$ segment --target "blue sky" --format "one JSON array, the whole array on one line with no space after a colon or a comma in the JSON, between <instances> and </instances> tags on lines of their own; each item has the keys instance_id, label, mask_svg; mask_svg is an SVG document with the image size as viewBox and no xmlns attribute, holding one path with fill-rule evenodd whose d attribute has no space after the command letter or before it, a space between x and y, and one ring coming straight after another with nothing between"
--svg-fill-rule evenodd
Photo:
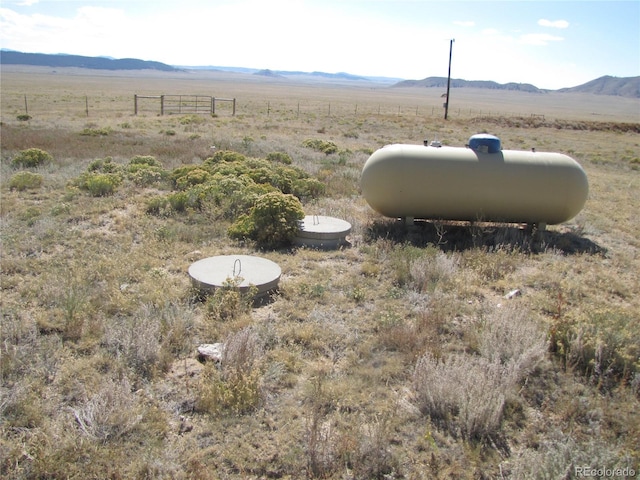
<instances>
[{"instance_id":1,"label":"blue sky","mask_svg":"<svg viewBox=\"0 0 640 480\"><path fill-rule=\"evenodd\" d=\"M3 0L0 7L0 47L27 52L75 54L93 56L132 57L178 65L213 65L309 71L346 72L358 75L395 77L413 79L447 75L450 39L455 39L453 47L452 78L530 83L542 88L554 89L579 85L604 75L624 77L640 75L640 1L548 1L299 0Z\"/></svg>"}]
</instances>

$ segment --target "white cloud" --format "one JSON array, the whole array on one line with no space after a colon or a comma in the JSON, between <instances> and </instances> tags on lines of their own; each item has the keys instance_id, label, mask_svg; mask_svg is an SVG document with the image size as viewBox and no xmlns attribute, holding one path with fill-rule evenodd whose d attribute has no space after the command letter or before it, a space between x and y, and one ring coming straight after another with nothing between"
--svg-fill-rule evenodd
<instances>
[{"instance_id":1,"label":"white cloud","mask_svg":"<svg viewBox=\"0 0 640 480\"><path fill-rule=\"evenodd\" d=\"M31 6L36 4L39 3L39 0L23 0L23 1L18 3L17 5L20 6Z\"/></svg>"},{"instance_id":2,"label":"white cloud","mask_svg":"<svg viewBox=\"0 0 640 480\"><path fill-rule=\"evenodd\" d=\"M0 41L9 48L28 52L51 53L67 53L83 55L108 54L115 56L124 54L137 44L135 27L122 10L109 8L84 6L77 9L73 17L67 18L36 13L28 15L19 14L8 9L0 9Z\"/></svg>"},{"instance_id":3,"label":"white cloud","mask_svg":"<svg viewBox=\"0 0 640 480\"><path fill-rule=\"evenodd\" d=\"M563 37L546 34L524 34L519 37L520 43L528 45L539 46L545 46L552 42L562 41L565 39Z\"/></svg>"},{"instance_id":4,"label":"white cloud","mask_svg":"<svg viewBox=\"0 0 640 480\"><path fill-rule=\"evenodd\" d=\"M563 29L568 28L569 24L569 22L565 20L557 20L553 21L545 19L541 19L539 20L538 21L538 25L545 27L549 27Z\"/></svg>"},{"instance_id":5,"label":"white cloud","mask_svg":"<svg viewBox=\"0 0 640 480\"><path fill-rule=\"evenodd\" d=\"M471 27L475 26L475 22L473 21L454 21L453 24L458 26L467 27Z\"/></svg>"}]
</instances>

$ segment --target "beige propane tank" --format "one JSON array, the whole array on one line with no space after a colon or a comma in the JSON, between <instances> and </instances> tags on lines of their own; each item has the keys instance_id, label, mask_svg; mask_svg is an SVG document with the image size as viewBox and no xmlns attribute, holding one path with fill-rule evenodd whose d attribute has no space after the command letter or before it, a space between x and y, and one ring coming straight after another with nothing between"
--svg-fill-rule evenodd
<instances>
[{"instance_id":1,"label":"beige propane tank","mask_svg":"<svg viewBox=\"0 0 640 480\"><path fill-rule=\"evenodd\" d=\"M501 150L499 138L489 135L473 135L467 148L400 144L385 146L372 154L363 167L360 184L363 196L372 209L387 217L475 221L488 221L539 224L557 224L568 221L582 210L588 195L588 180L585 172L575 160L564 154L530 151Z\"/></svg>"}]
</instances>

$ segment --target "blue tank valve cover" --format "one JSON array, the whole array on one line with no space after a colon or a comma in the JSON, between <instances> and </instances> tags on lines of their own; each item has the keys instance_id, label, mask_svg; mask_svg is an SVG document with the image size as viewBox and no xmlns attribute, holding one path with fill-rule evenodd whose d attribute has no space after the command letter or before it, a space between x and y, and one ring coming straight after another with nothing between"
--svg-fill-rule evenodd
<instances>
[{"instance_id":1,"label":"blue tank valve cover","mask_svg":"<svg viewBox=\"0 0 640 480\"><path fill-rule=\"evenodd\" d=\"M501 142L499 138L493 135L487 134L477 134L471 136L468 144L471 149L477 152L482 153L499 153L501 150Z\"/></svg>"}]
</instances>

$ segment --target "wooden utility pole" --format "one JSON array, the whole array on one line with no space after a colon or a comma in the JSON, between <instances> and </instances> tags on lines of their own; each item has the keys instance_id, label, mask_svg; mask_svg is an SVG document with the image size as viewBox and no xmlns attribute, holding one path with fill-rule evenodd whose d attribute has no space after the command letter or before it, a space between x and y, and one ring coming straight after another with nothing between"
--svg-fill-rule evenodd
<instances>
[{"instance_id":1,"label":"wooden utility pole","mask_svg":"<svg viewBox=\"0 0 640 480\"><path fill-rule=\"evenodd\" d=\"M450 42L450 47L449 62L448 73L447 88L446 97L445 110L444 119L447 120L448 114L450 94L451 69L452 50L452 46L455 39L451 39Z\"/></svg>"}]
</instances>

